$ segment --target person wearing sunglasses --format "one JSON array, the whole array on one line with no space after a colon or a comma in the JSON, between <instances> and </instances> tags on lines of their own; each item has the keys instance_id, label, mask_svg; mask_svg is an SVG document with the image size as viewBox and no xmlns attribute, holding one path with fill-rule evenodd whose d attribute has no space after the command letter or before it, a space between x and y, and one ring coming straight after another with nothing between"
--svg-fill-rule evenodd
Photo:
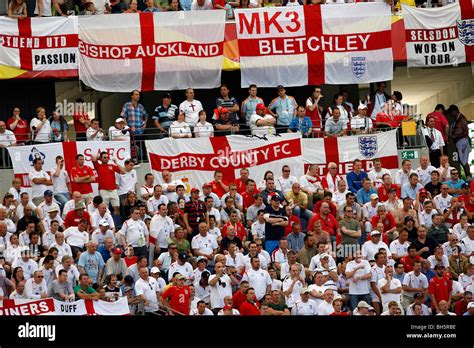
<instances>
[{"instance_id":1,"label":"person wearing sunglasses","mask_svg":"<svg viewBox=\"0 0 474 348\"><path fill-rule=\"evenodd\" d=\"M48 297L47 284L44 278L43 272L39 270L34 272L33 277L27 280L25 284L25 289L26 295L28 299L42 299Z\"/></svg>"}]
</instances>

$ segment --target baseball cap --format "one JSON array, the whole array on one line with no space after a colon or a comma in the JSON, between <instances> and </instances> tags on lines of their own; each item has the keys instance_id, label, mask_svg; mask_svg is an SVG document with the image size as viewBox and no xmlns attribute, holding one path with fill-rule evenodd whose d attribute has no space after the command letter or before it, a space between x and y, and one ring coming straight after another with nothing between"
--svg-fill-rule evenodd
<instances>
[{"instance_id":1,"label":"baseball cap","mask_svg":"<svg viewBox=\"0 0 474 348\"><path fill-rule=\"evenodd\" d=\"M373 199L379 199L378 194L374 193L370 195L370 199L372 200Z\"/></svg>"},{"instance_id":2,"label":"baseball cap","mask_svg":"<svg viewBox=\"0 0 474 348\"><path fill-rule=\"evenodd\" d=\"M99 223L99 226L110 226L108 220L106 219L101 219Z\"/></svg>"},{"instance_id":3,"label":"baseball cap","mask_svg":"<svg viewBox=\"0 0 474 348\"><path fill-rule=\"evenodd\" d=\"M279 195L277 194L273 195L271 198L271 200L280 201L281 201L281 199Z\"/></svg>"},{"instance_id":4,"label":"baseball cap","mask_svg":"<svg viewBox=\"0 0 474 348\"><path fill-rule=\"evenodd\" d=\"M45 190L44 195L45 196L53 196L53 192L50 190Z\"/></svg>"},{"instance_id":5,"label":"baseball cap","mask_svg":"<svg viewBox=\"0 0 474 348\"><path fill-rule=\"evenodd\" d=\"M381 233L377 230L375 230L370 233L371 236L376 235L380 235Z\"/></svg>"},{"instance_id":6,"label":"baseball cap","mask_svg":"<svg viewBox=\"0 0 474 348\"><path fill-rule=\"evenodd\" d=\"M171 99L171 94L169 93L165 93L162 97L162 99L166 99L165 98Z\"/></svg>"},{"instance_id":7,"label":"baseball cap","mask_svg":"<svg viewBox=\"0 0 474 348\"><path fill-rule=\"evenodd\" d=\"M120 255L122 254L122 249L117 247L113 249L113 254Z\"/></svg>"},{"instance_id":8,"label":"baseball cap","mask_svg":"<svg viewBox=\"0 0 474 348\"><path fill-rule=\"evenodd\" d=\"M224 108L221 108L220 112L221 114L226 113L230 112L229 111L227 108L223 107Z\"/></svg>"},{"instance_id":9,"label":"baseball cap","mask_svg":"<svg viewBox=\"0 0 474 348\"><path fill-rule=\"evenodd\" d=\"M207 261L207 258L201 255L201 257L200 255L197 259L197 262L204 261L207 263L208 259Z\"/></svg>"},{"instance_id":10,"label":"baseball cap","mask_svg":"<svg viewBox=\"0 0 474 348\"><path fill-rule=\"evenodd\" d=\"M414 299L421 298L423 297L422 293L417 292L417 293L414 294Z\"/></svg>"},{"instance_id":11,"label":"baseball cap","mask_svg":"<svg viewBox=\"0 0 474 348\"><path fill-rule=\"evenodd\" d=\"M329 257L329 254L326 253L322 253L320 257L320 259L325 259L323 258Z\"/></svg>"},{"instance_id":12,"label":"baseball cap","mask_svg":"<svg viewBox=\"0 0 474 348\"><path fill-rule=\"evenodd\" d=\"M182 260L187 260L187 254L184 252L180 252L178 256L179 259Z\"/></svg>"},{"instance_id":13,"label":"baseball cap","mask_svg":"<svg viewBox=\"0 0 474 348\"><path fill-rule=\"evenodd\" d=\"M367 109L367 105L366 105L362 103L360 103L358 107L358 109Z\"/></svg>"},{"instance_id":14,"label":"baseball cap","mask_svg":"<svg viewBox=\"0 0 474 348\"><path fill-rule=\"evenodd\" d=\"M470 301L472 302L469 302L468 306L467 304L467 309L474 308L474 301Z\"/></svg>"},{"instance_id":15,"label":"baseball cap","mask_svg":"<svg viewBox=\"0 0 474 348\"><path fill-rule=\"evenodd\" d=\"M127 286L124 287L124 292L127 292L133 290L133 287Z\"/></svg>"},{"instance_id":16,"label":"baseball cap","mask_svg":"<svg viewBox=\"0 0 474 348\"><path fill-rule=\"evenodd\" d=\"M120 117L116 119L115 122L116 123L122 122L125 123L125 120L122 118Z\"/></svg>"},{"instance_id":17,"label":"baseball cap","mask_svg":"<svg viewBox=\"0 0 474 348\"><path fill-rule=\"evenodd\" d=\"M81 209L85 209L86 208L84 202L81 201L79 202L75 205L75 210Z\"/></svg>"},{"instance_id":18,"label":"baseball cap","mask_svg":"<svg viewBox=\"0 0 474 348\"><path fill-rule=\"evenodd\" d=\"M306 287L305 287L301 289L300 294L310 293L310 290Z\"/></svg>"},{"instance_id":19,"label":"baseball cap","mask_svg":"<svg viewBox=\"0 0 474 348\"><path fill-rule=\"evenodd\" d=\"M150 274L157 273L161 273L158 267L152 267L150 271Z\"/></svg>"},{"instance_id":20,"label":"baseball cap","mask_svg":"<svg viewBox=\"0 0 474 348\"><path fill-rule=\"evenodd\" d=\"M51 206L53 207L49 208L48 213L56 212L60 211L59 210L57 206Z\"/></svg>"},{"instance_id":21,"label":"baseball cap","mask_svg":"<svg viewBox=\"0 0 474 348\"><path fill-rule=\"evenodd\" d=\"M444 269L444 266L440 265L441 264L437 264L437 266L436 264L434 268L435 270L440 269Z\"/></svg>"},{"instance_id":22,"label":"baseball cap","mask_svg":"<svg viewBox=\"0 0 474 348\"><path fill-rule=\"evenodd\" d=\"M256 110L263 110L265 109L265 105L262 103L260 103L256 105Z\"/></svg>"},{"instance_id":23,"label":"baseball cap","mask_svg":"<svg viewBox=\"0 0 474 348\"><path fill-rule=\"evenodd\" d=\"M462 184L461 188L464 189L469 189L470 188L470 184L467 182L466 182Z\"/></svg>"},{"instance_id":24,"label":"baseball cap","mask_svg":"<svg viewBox=\"0 0 474 348\"><path fill-rule=\"evenodd\" d=\"M357 306L359 308L370 308L369 304L365 301L360 301Z\"/></svg>"},{"instance_id":25,"label":"baseball cap","mask_svg":"<svg viewBox=\"0 0 474 348\"><path fill-rule=\"evenodd\" d=\"M181 274L178 273L174 278L177 280L180 279L185 279L185 277Z\"/></svg>"},{"instance_id":26,"label":"baseball cap","mask_svg":"<svg viewBox=\"0 0 474 348\"><path fill-rule=\"evenodd\" d=\"M201 273L201 278L209 278L211 274L210 273L210 272L206 270Z\"/></svg>"},{"instance_id":27,"label":"baseball cap","mask_svg":"<svg viewBox=\"0 0 474 348\"><path fill-rule=\"evenodd\" d=\"M426 189L424 188L423 188L418 191L420 196L427 196L428 194Z\"/></svg>"},{"instance_id":28,"label":"baseball cap","mask_svg":"<svg viewBox=\"0 0 474 348\"><path fill-rule=\"evenodd\" d=\"M388 191L389 195L391 193L395 193L398 191L394 188L390 188Z\"/></svg>"},{"instance_id":29,"label":"baseball cap","mask_svg":"<svg viewBox=\"0 0 474 348\"><path fill-rule=\"evenodd\" d=\"M203 184L202 188L212 188L212 185L208 184L210 183L206 183L204 184Z\"/></svg>"},{"instance_id":30,"label":"baseball cap","mask_svg":"<svg viewBox=\"0 0 474 348\"><path fill-rule=\"evenodd\" d=\"M192 188L190 192L193 193L197 191L197 192L201 192L200 191L198 188L194 187L195 188Z\"/></svg>"},{"instance_id":31,"label":"baseball cap","mask_svg":"<svg viewBox=\"0 0 474 348\"><path fill-rule=\"evenodd\" d=\"M283 85L279 85L275 88L278 90L281 89L285 89Z\"/></svg>"},{"instance_id":32,"label":"baseball cap","mask_svg":"<svg viewBox=\"0 0 474 348\"><path fill-rule=\"evenodd\" d=\"M21 253L26 252L30 250L28 246L23 246L20 250Z\"/></svg>"}]
</instances>

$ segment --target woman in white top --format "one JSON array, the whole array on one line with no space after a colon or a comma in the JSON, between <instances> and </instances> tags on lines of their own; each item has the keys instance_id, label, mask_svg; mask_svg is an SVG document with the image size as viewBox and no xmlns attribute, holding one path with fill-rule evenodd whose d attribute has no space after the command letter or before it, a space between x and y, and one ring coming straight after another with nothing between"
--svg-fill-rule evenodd
<instances>
[{"instance_id":1,"label":"woman in white top","mask_svg":"<svg viewBox=\"0 0 474 348\"><path fill-rule=\"evenodd\" d=\"M52 129L49 122L46 117L46 110L42 107L38 107L36 110L37 116L31 120L30 125L31 132L32 134L32 138L35 143L46 143L50 142L51 137Z\"/></svg>"},{"instance_id":2,"label":"woman in white top","mask_svg":"<svg viewBox=\"0 0 474 348\"><path fill-rule=\"evenodd\" d=\"M8 17L12 18L21 19L27 18L27 6L24 0L15 0L11 2L10 3L8 9Z\"/></svg>"},{"instance_id":3,"label":"woman in white top","mask_svg":"<svg viewBox=\"0 0 474 348\"><path fill-rule=\"evenodd\" d=\"M403 111L401 103L402 97L403 99L402 93L398 91L394 91L391 97L391 102L392 100L391 107L391 111L392 115L394 115L398 116L402 115L402 111Z\"/></svg>"},{"instance_id":4,"label":"woman in white top","mask_svg":"<svg viewBox=\"0 0 474 348\"><path fill-rule=\"evenodd\" d=\"M185 122L185 115L182 111L178 115L177 119L178 120L173 122L170 126L170 136L176 139L179 138L191 138L192 136L191 130L189 125Z\"/></svg>"},{"instance_id":5,"label":"woman in white top","mask_svg":"<svg viewBox=\"0 0 474 348\"><path fill-rule=\"evenodd\" d=\"M198 115L199 115L199 120L194 127L194 130L193 130L195 138L213 137L214 135L214 129L212 124L206 121L207 116L205 111L201 110Z\"/></svg>"}]
</instances>

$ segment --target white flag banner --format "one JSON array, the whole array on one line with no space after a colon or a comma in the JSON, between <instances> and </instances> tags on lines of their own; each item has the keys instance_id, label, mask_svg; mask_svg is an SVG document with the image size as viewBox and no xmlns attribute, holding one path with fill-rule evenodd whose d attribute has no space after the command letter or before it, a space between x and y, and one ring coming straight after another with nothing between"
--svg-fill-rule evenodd
<instances>
[{"instance_id":1,"label":"white flag banner","mask_svg":"<svg viewBox=\"0 0 474 348\"><path fill-rule=\"evenodd\" d=\"M78 28L77 17L72 16L68 17L27 18L19 20L6 17L0 17L0 65L10 66L27 70L39 71L50 70L61 70L78 69Z\"/></svg>"},{"instance_id":2,"label":"white flag banner","mask_svg":"<svg viewBox=\"0 0 474 348\"><path fill-rule=\"evenodd\" d=\"M358 3L356 4L333 4L329 6L310 6L276 7L236 10L237 35L239 44L242 88L254 83L263 87L273 87L279 85L292 86L328 84L341 84L366 83L393 79L393 56L392 58L390 7L385 3Z\"/></svg>"},{"instance_id":3,"label":"white flag banner","mask_svg":"<svg viewBox=\"0 0 474 348\"><path fill-rule=\"evenodd\" d=\"M118 14L111 16L100 16L80 17L79 22L79 43L80 59L79 78L87 85L97 90L115 92L128 92L134 89L143 91L184 89L189 87L198 88L215 88L220 84L223 55L225 24L225 11L213 11L145 13L135 14Z\"/></svg>"},{"instance_id":4,"label":"white flag banner","mask_svg":"<svg viewBox=\"0 0 474 348\"><path fill-rule=\"evenodd\" d=\"M86 315L130 315L130 311L129 309L127 297L122 297L115 302L108 302L100 300L96 301L90 300L80 300L72 302L65 302L54 299L55 315L79 316Z\"/></svg>"},{"instance_id":5,"label":"white flag banner","mask_svg":"<svg viewBox=\"0 0 474 348\"><path fill-rule=\"evenodd\" d=\"M454 66L474 60L474 13L472 0L460 0L460 2L438 8L419 8L403 5L402 4L405 28L407 59L407 63L408 67L421 67Z\"/></svg>"},{"instance_id":6,"label":"white flag banner","mask_svg":"<svg viewBox=\"0 0 474 348\"><path fill-rule=\"evenodd\" d=\"M226 181L230 182L239 177L239 171L243 168L248 168L252 178L263 178L264 172L270 170L279 174L284 164L292 167L292 175L301 176L303 172L303 166L301 144L301 137L297 134L283 134L279 136L269 136L267 140L237 135L206 138L184 139L174 139L170 138L159 140L146 141L146 145L150 162L151 169L154 173L156 178L161 178L161 172L166 169L172 171L174 179L180 179L186 184L188 193L193 186L199 187L213 180L214 171L219 170L223 172L223 177Z\"/></svg>"},{"instance_id":7,"label":"white flag banner","mask_svg":"<svg viewBox=\"0 0 474 348\"><path fill-rule=\"evenodd\" d=\"M130 158L130 142L122 141L85 141L81 142L69 141L71 142L52 143L10 147L7 148L12 162L14 175L22 180L22 187L30 187L28 173L32 171L34 158L39 158L43 160L43 170L49 172L56 167L56 156L63 156L66 170L67 171L76 166L76 155L83 154L85 158L85 164L93 168L91 160L92 155L97 155L104 151L108 152L111 158L115 157L120 165L123 165L125 160ZM96 192L97 184L93 184L94 192Z\"/></svg>"}]
</instances>

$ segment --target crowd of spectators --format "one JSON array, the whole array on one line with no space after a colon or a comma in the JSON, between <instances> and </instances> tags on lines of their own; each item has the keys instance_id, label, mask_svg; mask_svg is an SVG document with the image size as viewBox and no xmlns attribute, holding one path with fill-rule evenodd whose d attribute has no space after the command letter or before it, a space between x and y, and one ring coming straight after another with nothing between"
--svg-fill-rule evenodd
<instances>
[{"instance_id":1,"label":"crowd of spectators","mask_svg":"<svg viewBox=\"0 0 474 348\"><path fill-rule=\"evenodd\" d=\"M10 0L8 6L8 17L21 19L31 16L47 17L56 16L83 15L96 15L122 13L144 13L148 12L218 10L226 10L226 19L234 19L234 9L239 8L251 8L285 6L319 5L324 4L342 4L347 3L366 2L355 0L238 0L234 1L230 0L30 0ZM435 6L442 6L454 2L454 0L436 0L432 1L418 0L378 0L378 2L386 2L391 5L394 12L400 11L401 5L430 7Z\"/></svg>"}]
</instances>

